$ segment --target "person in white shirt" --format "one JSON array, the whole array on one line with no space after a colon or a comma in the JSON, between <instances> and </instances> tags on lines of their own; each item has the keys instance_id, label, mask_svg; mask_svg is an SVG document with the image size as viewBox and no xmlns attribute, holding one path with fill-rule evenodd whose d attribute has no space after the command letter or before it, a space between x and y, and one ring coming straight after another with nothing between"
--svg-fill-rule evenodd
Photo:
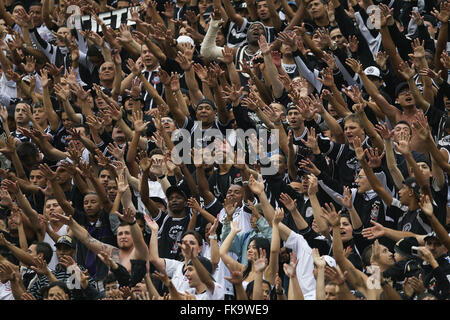
<instances>
[{"instance_id":1,"label":"person in white shirt","mask_svg":"<svg viewBox=\"0 0 450 320\"><path fill-rule=\"evenodd\" d=\"M185 252L187 252L188 257L185 257L190 260L184 269L185 275L192 290L188 290L195 296L196 300L224 300L225 291L223 286L216 282L211 275L213 269L211 261L209 259L199 256L194 255L192 250L188 243L185 245L181 245L186 248Z\"/></svg>"}]
</instances>

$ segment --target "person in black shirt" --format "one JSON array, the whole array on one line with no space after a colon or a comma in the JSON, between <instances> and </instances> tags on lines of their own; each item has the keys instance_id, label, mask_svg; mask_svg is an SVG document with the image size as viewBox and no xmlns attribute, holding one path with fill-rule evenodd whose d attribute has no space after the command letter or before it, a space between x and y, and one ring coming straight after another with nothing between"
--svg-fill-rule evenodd
<instances>
[{"instance_id":1,"label":"person in black shirt","mask_svg":"<svg viewBox=\"0 0 450 320\"><path fill-rule=\"evenodd\" d=\"M450 295L450 258L448 254L448 250L442 241L437 236L435 232L430 232L424 239L425 243L425 247L419 247L420 253L420 258L423 259L422 266L422 275L423 283L428 292L432 294L441 300L449 299Z\"/></svg>"}]
</instances>

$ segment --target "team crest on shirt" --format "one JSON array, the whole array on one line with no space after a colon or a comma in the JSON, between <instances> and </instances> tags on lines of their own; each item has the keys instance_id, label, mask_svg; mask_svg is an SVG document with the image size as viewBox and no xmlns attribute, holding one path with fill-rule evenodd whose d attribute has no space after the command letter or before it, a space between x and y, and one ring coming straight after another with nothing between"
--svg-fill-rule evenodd
<instances>
[{"instance_id":1,"label":"team crest on shirt","mask_svg":"<svg viewBox=\"0 0 450 320\"><path fill-rule=\"evenodd\" d=\"M411 223L408 223L404 225L402 231L410 231L412 226Z\"/></svg>"},{"instance_id":2,"label":"team crest on shirt","mask_svg":"<svg viewBox=\"0 0 450 320\"><path fill-rule=\"evenodd\" d=\"M370 214L371 220L377 221L378 219L379 214L380 202L378 200L373 203Z\"/></svg>"},{"instance_id":3,"label":"team crest on shirt","mask_svg":"<svg viewBox=\"0 0 450 320\"><path fill-rule=\"evenodd\" d=\"M346 161L347 168L348 166L350 169L357 170L360 168L359 162L356 157L354 157Z\"/></svg>"},{"instance_id":4,"label":"team crest on shirt","mask_svg":"<svg viewBox=\"0 0 450 320\"><path fill-rule=\"evenodd\" d=\"M306 210L305 215L305 217L309 218L309 217L313 216L313 209L312 207L308 207Z\"/></svg>"},{"instance_id":5,"label":"team crest on shirt","mask_svg":"<svg viewBox=\"0 0 450 320\"><path fill-rule=\"evenodd\" d=\"M160 82L160 77L159 76L155 76L152 80L152 84L159 84Z\"/></svg>"}]
</instances>

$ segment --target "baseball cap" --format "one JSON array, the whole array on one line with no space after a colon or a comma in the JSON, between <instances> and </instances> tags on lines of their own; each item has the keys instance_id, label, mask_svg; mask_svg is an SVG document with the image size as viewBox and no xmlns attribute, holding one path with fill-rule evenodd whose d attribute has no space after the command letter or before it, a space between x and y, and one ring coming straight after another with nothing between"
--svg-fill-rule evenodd
<instances>
[{"instance_id":1,"label":"baseball cap","mask_svg":"<svg viewBox=\"0 0 450 320\"><path fill-rule=\"evenodd\" d=\"M56 248L57 246L62 244L66 245L74 249L76 248L76 245L74 241L73 242L73 238L67 235L66 235L59 237L55 245Z\"/></svg>"},{"instance_id":2,"label":"baseball cap","mask_svg":"<svg viewBox=\"0 0 450 320\"><path fill-rule=\"evenodd\" d=\"M324 255L323 257L329 267L336 268L337 265L335 259L332 257L328 255Z\"/></svg>"},{"instance_id":3,"label":"baseball cap","mask_svg":"<svg viewBox=\"0 0 450 320\"><path fill-rule=\"evenodd\" d=\"M409 177L403 181L403 185L404 184L413 190L415 196L418 201L420 198L420 191L421 193L420 187L415 177Z\"/></svg>"},{"instance_id":4,"label":"baseball cap","mask_svg":"<svg viewBox=\"0 0 450 320\"><path fill-rule=\"evenodd\" d=\"M397 86L395 90L395 97L398 97L399 93L403 91L405 90L403 89L409 89L409 86L407 82L402 82L398 85Z\"/></svg>"},{"instance_id":5,"label":"baseball cap","mask_svg":"<svg viewBox=\"0 0 450 320\"><path fill-rule=\"evenodd\" d=\"M121 97L122 99L122 103L124 104L128 99L141 100L142 102L146 102L144 100L144 97L140 94L138 98L136 99L132 96L129 94L125 94Z\"/></svg>"},{"instance_id":6,"label":"baseball cap","mask_svg":"<svg viewBox=\"0 0 450 320\"><path fill-rule=\"evenodd\" d=\"M378 67L372 66L368 66L364 71L364 73L368 76L372 76L376 77L381 78L380 73L381 75L380 69Z\"/></svg>"},{"instance_id":7,"label":"baseball cap","mask_svg":"<svg viewBox=\"0 0 450 320\"><path fill-rule=\"evenodd\" d=\"M394 247L394 251L403 256L409 259L414 259L414 257L411 253L411 247L414 246L419 246L419 244L416 238L414 237L406 237L402 239L401 239L396 243Z\"/></svg>"},{"instance_id":8,"label":"baseball cap","mask_svg":"<svg viewBox=\"0 0 450 320\"><path fill-rule=\"evenodd\" d=\"M177 39L177 43L190 43L193 47L195 46L195 42L194 41L191 37L184 35L183 36L179 36Z\"/></svg>"},{"instance_id":9,"label":"baseball cap","mask_svg":"<svg viewBox=\"0 0 450 320\"><path fill-rule=\"evenodd\" d=\"M187 197L183 190L177 186L173 185L166 190L166 195L167 199L169 198L171 194L176 193L180 194L181 195L186 199L187 199Z\"/></svg>"},{"instance_id":10,"label":"baseball cap","mask_svg":"<svg viewBox=\"0 0 450 320\"><path fill-rule=\"evenodd\" d=\"M296 7L297 7L297 5L296 1L290 1L289 0L288 5L292 5Z\"/></svg>"}]
</instances>

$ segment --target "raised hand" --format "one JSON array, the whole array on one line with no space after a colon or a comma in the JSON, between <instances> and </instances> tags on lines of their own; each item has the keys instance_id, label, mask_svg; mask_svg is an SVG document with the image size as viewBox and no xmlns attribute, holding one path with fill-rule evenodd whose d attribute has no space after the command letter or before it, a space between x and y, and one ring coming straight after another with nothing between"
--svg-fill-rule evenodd
<instances>
[{"instance_id":1,"label":"raised hand","mask_svg":"<svg viewBox=\"0 0 450 320\"><path fill-rule=\"evenodd\" d=\"M363 71L362 65L356 60L352 58L347 58L346 61L347 66L348 66L356 73L361 74Z\"/></svg>"},{"instance_id":2,"label":"raised hand","mask_svg":"<svg viewBox=\"0 0 450 320\"><path fill-rule=\"evenodd\" d=\"M340 196L337 197L338 199L341 203L344 206L348 209L354 208L353 207L353 205L351 192L349 187L345 186L344 189L344 197L340 197Z\"/></svg>"},{"instance_id":3,"label":"raised hand","mask_svg":"<svg viewBox=\"0 0 450 320\"><path fill-rule=\"evenodd\" d=\"M136 215L135 211L130 208L127 208L123 210L123 214L118 213L120 212L115 212L115 213L121 220L130 224L134 222L135 220L135 215Z\"/></svg>"},{"instance_id":4,"label":"raised hand","mask_svg":"<svg viewBox=\"0 0 450 320\"><path fill-rule=\"evenodd\" d=\"M385 153L383 150L383 152L380 156L378 153L378 148L372 149L374 148L369 148L371 149L365 149L365 153L367 156L369 161L368 162L369 167L373 168L377 168L381 166L382 160L383 156L384 158Z\"/></svg>"},{"instance_id":5,"label":"raised hand","mask_svg":"<svg viewBox=\"0 0 450 320\"><path fill-rule=\"evenodd\" d=\"M371 224L375 226L367 228L366 228L362 230L362 236L370 240L376 239L381 237L385 234L383 225L380 224L372 220L371 219Z\"/></svg>"},{"instance_id":6,"label":"raised hand","mask_svg":"<svg viewBox=\"0 0 450 320\"><path fill-rule=\"evenodd\" d=\"M295 210L297 207L297 200L293 200L289 195L285 193L281 193L280 196L279 200L286 208L288 210L291 212Z\"/></svg>"},{"instance_id":7,"label":"raised hand","mask_svg":"<svg viewBox=\"0 0 450 320\"><path fill-rule=\"evenodd\" d=\"M141 133L145 131L150 122L149 121L145 122L143 120L143 112L140 110L135 110L137 111L133 111L132 116L133 123L135 131L139 133Z\"/></svg>"},{"instance_id":8,"label":"raised hand","mask_svg":"<svg viewBox=\"0 0 450 320\"><path fill-rule=\"evenodd\" d=\"M254 194L259 196L260 195L264 192L265 187L263 181L262 175L258 175L258 180L255 179L252 174L249 179L249 183L248 185L250 189Z\"/></svg>"},{"instance_id":9,"label":"raised hand","mask_svg":"<svg viewBox=\"0 0 450 320\"><path fill-rule=\"evenodd\" d=\"M375 125L375 129L381 137L385 140L391 140L394 134L394 130L389 131L389 129L386 123L381 123L381 122Z\"/></svg>"},{"instance_id":10,"label":"raised hand","mask_svg":"<svg viewBox=\"0 0 450 320\"><path fill-rule=\"evenodd\" d=\"M329 204L325 203L325 207L322 207L322 212L321 217L325 219L328 223L329 225L334 227L340 225L340 211L338 214L332 202Z\"/></svg>"},{"instance_id":11,"label":"raised hand","mask_svg":"<svg viewBox=\"0 0 450 320\"><path fill-rule=\"evenodd\" d=\"M354 34L353 36L349 36L348 41L348 46L349 50L353 53L356 53L358 51L359 43L359 42L356 36Z\"/></svg>"},{"instance_id":12,"label":"raised hand","mask_svg":"<svg viewBox=\"0 0 450 320\"><path fill-rule=\"evenodd\" d=\"M341 285L345 283L347 274L348 274L348 271L346 271L342 274L339 270L334 267L325 266L325 278L330 280L333 283L337 285Z\"/></svg>"},{"instance_id":13,"label":"raised hand","mask_svg":"<svg viewBox=\"0 0 450 320\"><path fill-rule=\"evenodd\" d=\"M375 59L375 61L381 70L386 70L386 64L388 60L389 56L386 52L382 51L380 51L376 54Z\"/></svg>"},{"instance_id":14,"label":"raised hand","mask_svg":"<svg viewBox=\"0 0 450 320\"><path fill-rule=\"evenodd\" d=\"M273 216L272 223L274 225L278 225L284 218L284 209L279 207L275 212L275 215Z\"/></svg>"},{"instance_id":15,"label":"raised hand","mask_svg":"<svg viewBox=\"0 0 450 320\"><path fill-rule=\"evenodd\" d=\"M420 200L419 205L423 213L428 217L432 217L433 215L433 208L432 204L428 195L421 194L420 196Z\"/></svg>"},{"instance_id":16,"label":"raised hand","mask_svg":"<svg viewBox=\"0 0 450 320\"><path fill-rule=\"evenodd\" d=\"M325 258L321 256L317 248L313 248L312 250L312 254L314 265L319 268L325 268L326 264Z\"/></svg>"},{"instance_id":17,"label":"raised hand","mask_svg":"<svg viewBox=\"0 0 450 320\"><path fill-rule=\"evenodd\" d=\"M266 257L266 252L264 249L260 248L259 251L259 258L255 261L253 262L254 266L254 269L256 273L263 273L267 266L268 262L267 258Z\"/></svg>"},{"instance_id":18,"label":"raised hand","mask_svg":"<svg viewBox=\"0 0 450 320\"><path fill-rule=\"evenodd\" d=\"M192 209L197 212L199 212L201 209L201 207L197 200L193 197L190 197L188 200L188 207Z\"/></svg>"},{"instance_id":19,"label":"raised hand","mask_svg":"<svg viewBox=\"0 0 450 320\"><path fill-rule=\"evenodd\" d=\"M404 155L409 153L411 152L409 134L405 132L401 132L398 137L398 142L393 142L397 151L398 151Z\"/></svg>"},{"instance_id":20,"label":"raised hand","mask_svg":"<svg viewBox=\"0 0 450 320\"><path fill-rule=\"evenodd\" d=\"M285 273L289 278L293 278L296 277L296 268L299 261L296 257L295 254L296 253L291 252L290 255L290 263L288 264L284 263L283 265L283 269Z\"/></svg>"},{"instance_id":21,"label":"raised hand","mask_svg":"<svg viewBox=\"0 0 450 320\"><path fill-rule=\"evenodd\" d=\"M406 80L408 80L414 77L415 73L414 67L414 63L410 68L408 62L404 61L403 62L399 64L399 68L397 71L398 73L402 75L402 77Z\"/></svg>"},{"instance_id":22,"label":"raised hand","mask_svg":"<svg viewBox=\"0 0 450 320\"><path fill-rule=\"evenodd\" d=\"M125 182L125 178L123 174L120 174L116 179L117 186L118 188L118 192L123 194L124 193L129 189L129 185ZM120 218L121 216L121 215L117 213L116 213ZM127 216L125 216L125 219L127 219ZM124 213L125 215L125 212ZM128 212L127 213L128 215Z\"/></svg>"},{"instance_id":23,"label":"raised hand","mask_svg":"<svg viewBox=\"0 0 450 320\"><path fill-rule=\"evenodd\" d=\"M150 159L145 151L140 152L138 155L139 166L141 167L142 172L146 172L150 167L151 163Z\"/></svg>"}]
</instances>

